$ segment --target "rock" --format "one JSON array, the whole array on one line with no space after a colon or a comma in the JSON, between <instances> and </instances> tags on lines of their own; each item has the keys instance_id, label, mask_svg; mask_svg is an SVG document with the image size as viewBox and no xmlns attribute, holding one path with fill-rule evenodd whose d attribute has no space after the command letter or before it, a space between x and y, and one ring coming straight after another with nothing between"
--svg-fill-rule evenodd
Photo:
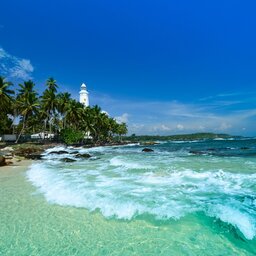
<instances>
[{"instance_id":1,"label":"rock","mask_svg":"<svg viewBox=\"0 0 256 256\"><path fill-rule=\"evenodd\" d=\"M196 155L204 155L207 153L203 151L190 150L192 151L189 151L189 153Z\"/></svg>"},{"instance_id":2,"label":"rock","mask_svg":"<svg viewBox=\"0 0 256 256\"><path fill-rule=\"evenodd\" d=\"M79 151L72 151L74 152L70 152L70 154L79 154Z\"/></svg>"},{"instance_id":3,"label":"rock","mask_svg":"<svg viewBox=\"0 0 256 256\"><path fill-rule=\"evenodd\" d=\"M69 158L64 158L62 159L61 160L61 161L66 162L75 162L76 160Z\"/></svg>"},{"instance_id":4,"label":"rock","mask_svg":"<svg viewBox=\"0 0 256 256\"><path fill-rule=\"evenodd\" d=\"M5 155L7 154L4 155L5 159L12 159L14 157L11 155Z\"/></svg>"},{"instance_id":5,"label":"rock","mask_svg":"<svg viewBox=\"0 0 256 256\"><path fill-rule=\"evenodd\" d=\"M12 165L14 163L12 161L8 161L7 160L6 165Z\"/></svg>"},{"instance_id":6,"label":"rock","mask_svg":"<svg viewBox=\"0 0 256 256\"><path fill-rule=\"evenodd\" d=\"M47 154L60 154L58 155L63 154L69 154L69 152L62 150L58 151L52 151Z\"/></svg>"},{"instance_id":7,"label":"rock","mask_svg":"<svg viewBox=\"0 0 256 256\"><path fill-rule=\"evenodd\" d=\"M29 154L25 156L26 159L37 160L41 160L42 159L42 155L38 154Z\"/></svg>"},{"instance_id":8,"label":"rock","mask_svg":"<svg viewBox=\"0 0 256 256\"><path fill-rule=\"evenodd\" d=\"M249 150L251 148L247 147L242 147L239 149L244 150Z\"/></svg>"},{"instance_id":9,"label":"rock","mask_svg":"<svg viewBox=\"0 0 256 256\"><path fill-rule=\"evenodd\" d=\"M154 150L149 148L145 148L141 151L144 152L154 152Z\"/></svg>"},{"instance_id":10,"label":"rock","mask_svg":"<svg viewBox=\"0 0 256 256\"><path fill-rule=\"evenodd\" d=\"M6 164L5 157L4 156L0 156L0 166L5 166Z\"/></svg>"},{"instance_id":11,"label":"rock","mask_svg":"<svg viewBox=\"0 0 256 256\"><path fill-rule=\"evenodd\" d=\"M26 148L19 148L14 151L15 155L25 157L27 158L28 157L30 156L28 155L39 154L43 153L43 149L41 148L32 147L28 147Z\"/></svg>"},{"instance_id":12,"label":"rock","mask_svg":"<svg viewBox=\"0 0 256 256\"><path fill-rule=\"evenodd\" d=\"M89 154L85 153L83 154L76 154L76 157L81 158L89 158L93 157Z\"/></svg>"},{"instance_id":13,"label":"rock","mask_svg":"<svg viewBox=\"0 0 256 256\"><path fill-rule=\"evenodd\" d=\"M11 152L15 150L11 147L6 147L0 150L3 151L7 151Z\"/></svg>"}]
</instances>

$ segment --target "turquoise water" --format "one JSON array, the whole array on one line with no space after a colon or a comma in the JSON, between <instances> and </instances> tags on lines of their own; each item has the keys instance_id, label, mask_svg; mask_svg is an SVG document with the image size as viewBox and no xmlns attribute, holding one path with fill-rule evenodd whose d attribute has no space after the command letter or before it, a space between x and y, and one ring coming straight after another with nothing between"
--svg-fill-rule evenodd
<instances>
[{"instance_id":1,"label":"turquoise water","mask_svg":"<svg viewBox=\"0 0 256 256\"><path fill-rule=\"evenodd\" d=\"M0 252L4 255L256 255L256 140L210 140L212 141L166 142L151 147L155 151L151 153L142 153L143 146L133 145L117 147L101 147L88 149L78 148L56 148L46 151L43 161L34 162L26 172L4 176L0 173L1 192L4 196L1 200L1 223ZM73 154L74 150L83 153L90 153L93 157L89 159L76 159ZM61 160L64 156L78 160L72 163L63 163ZM58 150L66 150L69 154L61 155L49 153Z\"/></svg>"}]
</instances>

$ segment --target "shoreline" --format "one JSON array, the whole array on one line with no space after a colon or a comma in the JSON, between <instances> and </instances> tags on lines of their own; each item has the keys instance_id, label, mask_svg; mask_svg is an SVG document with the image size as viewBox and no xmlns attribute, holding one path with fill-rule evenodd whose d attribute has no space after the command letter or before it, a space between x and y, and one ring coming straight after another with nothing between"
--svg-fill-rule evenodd
<instances>
[{"instance_id":1,"label":"shoreline","mask_svg":"<svg viewBox=\"0 0 256 256\"><path fill-rule=\"evenodd\" d=\"M112 143L99 143L84 145L68 145L61 143L48 143L44 144L40 143L25 143L13 144L11 143L3 145L0 145L0 168L1 170L6 167L17 166L24 166L23 162L35 160L41 160L42 156L42 155L47 149L56 147L61 146L66 148L70 146L77 148L81 147L88 148L98 147L117 146L127 145L131 143L129 142L121 142L117 143L116 142Z\"/></svg>"},{"instance_id":2,"label":"shoreline","mask_svg":"<svg viewBox=\"0 0 256 256\"><path fill-rule=\"evenodd\" d=\"M21 171L24 169L24 172L33 162L33 160L28 159L24 159L22 160L13 162L13 163L8 165L2 166L1 165L0 170L1 174L3 172L7 172L8 170L8 172L13 169Z\"/></svg>"}]
</instances>

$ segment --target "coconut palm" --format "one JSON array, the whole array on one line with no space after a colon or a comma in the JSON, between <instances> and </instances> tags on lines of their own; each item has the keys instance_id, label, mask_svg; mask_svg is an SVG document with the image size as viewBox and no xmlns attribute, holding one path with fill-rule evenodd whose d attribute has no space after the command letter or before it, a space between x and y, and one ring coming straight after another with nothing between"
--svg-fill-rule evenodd
<instances>
[{"instance_id":1,"label":"coconut palm","mask_svg":"<svg viewBox=\"0 0 256 256\"><path fill-rule=\"evenodd\" d=\"M6 81L4 77L0 76L0 110L1 112L5 112L7 114L9 112L11 108L10 108L13 102L12 94L13 95L14 95L14 91L9 89L9 87L13 84L10 82Z\"/></svg>"},{"instance_id":2,"label":"coconut palm","mask_svg":"<svg viewBox=\"0 0 256 256\"><path fill-rule=\"evenodd\" d=\"M83 104L80 103L75 100L71 99L66 106L65 110L66 114L67 125L68 123L69 127L73 127L78 128L79 124L83 118L83 112L84 108Z\"/></svg>"},{"instance_id":3,"label":"coconut palm","mask_svg":"<svg viewBox=\"0 0 256 256\"><path fill-rule=\"evenodd\" d=\"M23 83L25 84L19 84L20 89L16 99L16 107L18 115L21 116L22 122L22 127L20 132L16 141L16 144L19 140L21 135L24 131L26 129L26 125L29 118L30 117L34 114L38 112L39 103L38 99L37 94L34 90L34 88L35 84L30 80L25 82Z\"/></svg>"},{"instance_id":4,"label":"coconut palm","mask_svg":"<svg viewBox=\"0 0 256 256\"><path fill-rule=\"evenodd\" d=\"M47 126L48 124L50 135L52 131L52 126L54 117L56 113L58 103L57 102L56 94L58 86L55 79L51 77L46 81L46 84L47 88L43 93L43 94L41 98L42 106L40 114L43 119L44 117L44 135L47 128Z\"/></svg>"},{"instance_id":5,"label":"coconut palm","mask_svg":"<svg viewBox=\"0 0 256 256\"><path fill-rule=\"evenodd\" d=\"M49 90L54 92L55 93L57 92L58 84L57 86L56 80L52 77L50 77L46 82L46 84Z\"/></svg>"},{"instance_id":6,"label":"coconut palm","mask_svg":"<svg viewBox=\"0 0 256 256\"><path fill-rule=\"evenodd\" d=\"M66 110L71 99L71 94L67 92L63 93L59 93L57 96L57 108L59 116L61 123L61 127L63 130L66 126Z\"/></svg>"}]
</instances>

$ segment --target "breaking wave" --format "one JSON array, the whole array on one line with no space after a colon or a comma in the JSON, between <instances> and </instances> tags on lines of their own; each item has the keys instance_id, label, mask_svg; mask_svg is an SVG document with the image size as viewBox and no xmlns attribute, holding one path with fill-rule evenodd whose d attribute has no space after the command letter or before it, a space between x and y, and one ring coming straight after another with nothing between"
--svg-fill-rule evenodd
<instances>
[{"instance_id":1,"label":"breaking wave","mask_svg":"<svg viewBox=\"0 0 256 256\"><path fill-rule=\"evenodd\" d=\"M48 202L61 205L86 208L91 211L99 211L106 217L130 220L144 214L148 214L159 220L179 219L190 213L203 212L208 216L216 218L235 227L248 239L253 239L256 235L256 175L255 171L256 163L254 159L242 161L239 167L243 166L247 171L236 169L236 163L218 158L206 159L201 155L197 162L193 157L186 156L164 155L138 153L138 145L118 149L116 155L116 150L112 148L102 148L86 149L87 152L93 153L104 152L96 161L80 160L72 164L68 163L64 164L57 159L53 159L48 150L45 155L45 161L32 164L27 173L28 180L34 184L45 197ZM222 169L216 169L215 164L223 165ZM66 150L70 152L75 149L67 149L59 148L59 150ZM233 172L229 172L230 168L233 168Z\"/></svg>"}]
</instances>

